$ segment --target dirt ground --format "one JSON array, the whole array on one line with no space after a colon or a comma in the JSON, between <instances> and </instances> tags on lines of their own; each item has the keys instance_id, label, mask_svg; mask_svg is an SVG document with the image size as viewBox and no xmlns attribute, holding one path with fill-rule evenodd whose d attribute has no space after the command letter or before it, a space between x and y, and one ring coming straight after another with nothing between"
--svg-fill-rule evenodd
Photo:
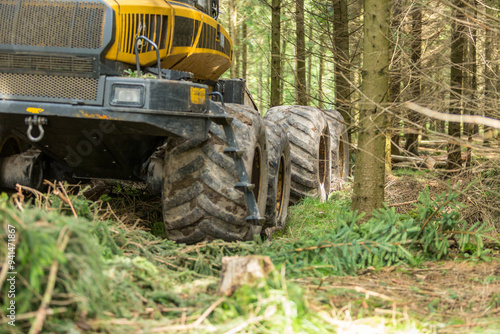
<instances>
[{"instance_id":1,"label":"dirt ground","mask_svg":"<svg viewBox=\"0 0 500 334\"><path fill-rule=\"evenodd\" d=\"M474 262L461 260L423 263L419 268L396 266L374 270L369 270L356 276L330 277L318 283L312 280L302 279L296 282L306 287L311 294L322 295L318 302L330 304L336 312L335 317L347 320L379 315L391 318L395 326L400 322L406 322L416 319L431 333L500 333L500 255L498 249L489 262Z\"/></svg>"},{"instance_id":2,"label":"dirt ground","mask_svg":"<svg viewBox=\"0 0 500 334\"><path fill-rule=\"evenodd\" d=\"M299 282L313 292L323 291L328 301L337 311L336 317L357 319L378 314L392 317L394 324L415 319L424 324L430 333L500 333L500 244L486 239L486 245L490 252L488 262L459 259L436 262L426 262L417 268L412 268L404 265L367 271L356 276L332 277L319 283L303 280ZM477 221L489 221L490 232L486 234L494 239L500 237L500 226L498 225L499 199L497 190L499 183L496 174L477 181L477 177L483 173L480 169L458 175L450 180L432 174L388 175L386 186L386 201L389 206L394 206L398 213L410 213L418 199L419 194L426 186L434 199L438 194L450 190L450 184L454 191L461 193L460 200L464 204L461 218L471 224Z\"/></svg>"}]
</instances>

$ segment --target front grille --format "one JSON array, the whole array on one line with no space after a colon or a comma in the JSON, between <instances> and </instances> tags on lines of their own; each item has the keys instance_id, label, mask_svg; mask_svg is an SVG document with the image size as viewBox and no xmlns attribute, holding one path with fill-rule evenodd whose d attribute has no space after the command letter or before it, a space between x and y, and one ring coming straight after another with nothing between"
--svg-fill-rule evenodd
<instances>
[{"instance_id":1,"label":"front grille","mask_svg":"<svg viewBox=\"0 0 500 334\"><path fill-rule=\"evenodd\" d=\"M230 43L227 41L225 41L223 47L220 42L220 41L216 39L217 35L217 29L205 23L203 23L202 29L198 43L198 48L202 48L214 50L221 52L225 54L230 57L231 52Z\"/></svg>"},{"instance_id":2,"label":"front grille","mask_svg":"<svg viewBox=\"0 0 500 334\"><path fill-rule=\"evenodd\" d=\"M123 53L134 54L134 48L135 38L137 35L146 37L153 41L160 49L165 49L167 40L168 16L144 14L122 14L121 17L122 31L123 35L121 37L120 48ZM141 41L143 46L139 48L139 53L149 52L155 49L145 41Z\"/></svg>"},{"instance_id":3,"label":"front grille","mask_svg":"<svg viewBox=\"0 0 500 334\"><path fill-rule=\"evenodd\" d=\"M98 89L99 79L92 78L70 77L42 75L21 74L7 73L0 73L0 94L3 98L10 97L33 97L69 100L87 100L96 101L98 96Z\"/></svg>"},{"instance_id":4,"label":"front grille","mask_svg":"<svg viewBox=\"0 0 500 334\"><path fill-rule=\"evenodd\" d=\"M103 45L103 30L105 18L106 6L103 2L95 1L79 1L43 0L0 0L0 44L45 47L100 49Z\"/></svg>"},{"instance_id":5,"label":"front grille","mask_svg":"<svg viewBox=\"0 0 500 334\"><path fill-rule=\"evenodd\" d=\"M0 54L0 70L16 70L43 71L74 73L90 73L95 72L94 66L95 62L92 57L83 57L44 55L18 54Z\"/></svg>"},{"instance_id":6,"label":"front grille","mask_svg":"<svg viewBox=\"0 0 500 334\"><path fill-rule=\"evenodd\" d=\"M192 46L193 41L194 25L195 20L187 17L179 16L175 16L174 34L172 47L188 47Z\"/></svg>"}]
</instances>

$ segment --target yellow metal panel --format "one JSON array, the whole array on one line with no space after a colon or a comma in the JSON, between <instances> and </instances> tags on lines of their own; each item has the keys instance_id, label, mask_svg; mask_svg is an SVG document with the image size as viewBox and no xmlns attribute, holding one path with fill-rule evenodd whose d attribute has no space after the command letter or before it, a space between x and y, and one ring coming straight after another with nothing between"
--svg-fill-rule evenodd
<instances>
[{"instance_id":1,"label":"yellow metal panel","mask_svg":"<svg viewBox=\"0 0 500 334\"><path fill-rule=\"evenodd\" d=\"M215 80L230 66L231 60L232 42L226 30L214 19L191 6L173 1L151 0L105 0L116 12L116 37L115 42L106 54L106 58L113 61L118 61L134 65L135 59L133 44L138 29L141 28L141 33L154 40L160 48L161 67L191 72L199 79ZM173 47L175 16L188 18L199 22L197 29L193 31L193 37L191 46ZM209 38L201 35L204 24L211 29L219 30L224 39L224 43L228 43L226 47L222 49L222 44L219 38L215 41L203 39L204 46L214 46L223 52L207 47L199 48L200 38ZM156 52L151 48L148 52L142 46L139 58L141 66L153 66L156 62Z\"/></svg>"},{"instance_id":2,"label":"yellow metal panel","mask_svg":"<svg viewBox=\"0 0 500 334\"><path fill-rule=\"evenodd\" d=\"M135 64L134 46L134 40L139 28L141 28L141 35L146 35L155 42L159 47L163 40L163 48L160 48L160 58L166 57L171 45L171 37L173 29L173 8L167 1L157 0L118 0L115 2L107 1L115 11L116 38L114 43L106 55L106 59L132 64ZM150 66L156 63L156 52L151 48L147 48L150 50L141 52L139 57L141 66ZM168 27L164 26L163 21L168 21Z\"/></svg>"},{"instance_id":3,"label":"yellow metal panel","mask_svg":"<svg viewBox=\"0 0 500 334\"><path fill-rule=\"evenodd\" d=\"M203 88L201 88L191 87L190 92L191 99L191 103L196 104L203 104L205 103L206 95L206 90Z\"/></svg>"}]
</instances>

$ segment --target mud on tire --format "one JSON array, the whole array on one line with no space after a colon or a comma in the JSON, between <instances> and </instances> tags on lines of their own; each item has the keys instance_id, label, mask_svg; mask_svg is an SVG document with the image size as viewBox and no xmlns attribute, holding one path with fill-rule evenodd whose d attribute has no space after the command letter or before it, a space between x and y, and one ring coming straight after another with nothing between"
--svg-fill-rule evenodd
<instances>
[{"instance_id":1,"label":"mud on tire","mask_svg":"<svg viewBox=\"0 0 500 334\"><path fill-rule=\"evenodd\" d=\"M269 171L268 196L267 196L265 228L271 228L282 229L285 225L287 215L290 196L291 170L291 162L290 143L287 134L281 125L265 120L267 131L267 137L269 145L268 149ZM268 230L272 233L273 230Z\"/></svg>"},{"instance_id":2,"label":"mud on tire","mask_svg":"<svg viewBox=\"0 0 500 334\"><path fill-rule=\"evenodd\" d=\"M168 238L177 242L190 244L206 240L221 239L228 241L251 240L256 232L255 227L245 220L248 215L247 205L242 191L235 189L238 179L233 159L222 151L227 148L223 127L212 123L207 140L201 141L192 140L170 139L165 152L164 171L164 182L162 195L164 222ZM235 118L232 124L239 149L245 151L242 157L251 183L255 184L254 192L261 216L264 216L267 195L268 171L266 131L260 115L252 109L241 105L226 104L226 111Z\"/></svg>"},{"instance_id":3,"label":"mud on tire","mask_svg":"<svg viewBox=\"0 0 500 334\"><path fill-rule=\"evenodd\" d=\"M330 192L331 172L331 154L328 125L324 113L319 109L314 107L300 106L280 106L271 108L265 115L265 119L283 126L289 138L291 146L291 182L290 201L293 205L306 196L315 196L325 201Z\"/></svg>"}]
</instances>

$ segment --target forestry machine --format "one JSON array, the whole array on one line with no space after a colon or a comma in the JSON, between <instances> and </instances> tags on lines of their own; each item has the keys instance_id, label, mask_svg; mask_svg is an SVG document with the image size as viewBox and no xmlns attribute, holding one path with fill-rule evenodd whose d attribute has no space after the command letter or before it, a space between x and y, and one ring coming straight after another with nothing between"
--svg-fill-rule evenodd
<instances>
[{"instance_id":1,"label":"forestry machine","mask_svg":"<svg viewBox=\"0 0 500 334\"><path fill-rule=\"evenodd\" d=\"M339 113L322 111L309 107L275 107L262 119L242 79L218 79L230 67L233 54L232 42L226 30L218 22L219 0L0 0L0 189L11 191L20 185L41 190L45 179L86 182L90 179L126 180L145 183L149 192L162 196L163 216L167 237L181 243L193 243L212 239L248 240L270 228L281 228L285 222L289 200L293 202L306 195L328 196L331 174L344 175L348 154L341 143L345 134Z\"/></svg>"}]
</instances>

